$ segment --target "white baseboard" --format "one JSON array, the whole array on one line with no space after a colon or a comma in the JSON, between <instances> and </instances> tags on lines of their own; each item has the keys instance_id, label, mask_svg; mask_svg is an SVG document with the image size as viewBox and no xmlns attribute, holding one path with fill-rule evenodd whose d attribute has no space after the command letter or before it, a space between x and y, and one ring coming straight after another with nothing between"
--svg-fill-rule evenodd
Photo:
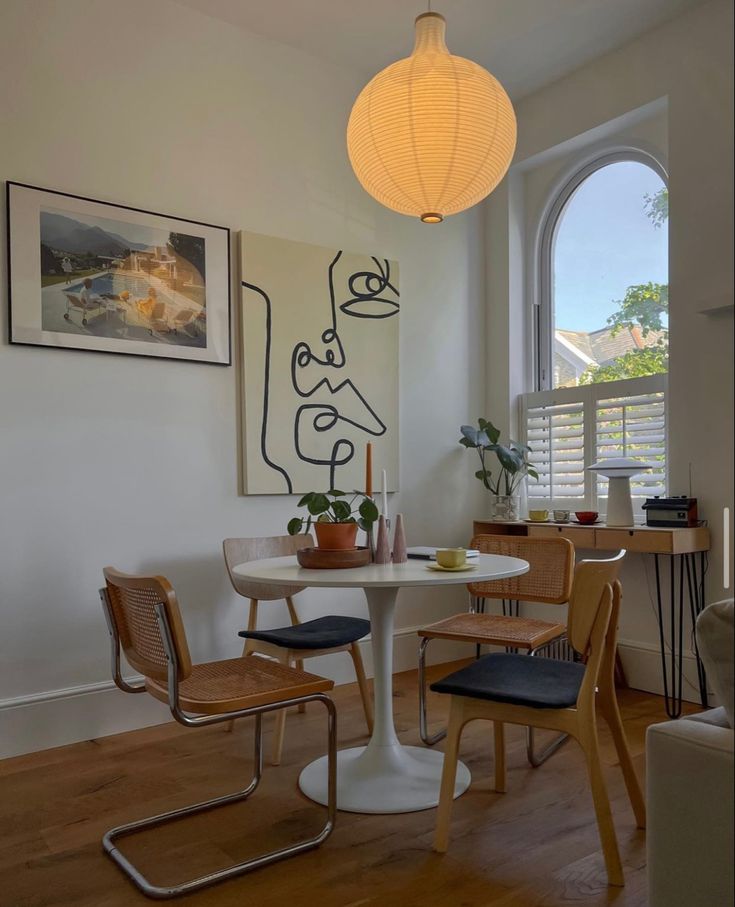
<instances>
[{"instance_id":1,"label":"white baseboard","mask_svg":"<svg viewBox=\"0 0 735 907\"><path fill-rule=\"evenodd\" d=\"M171 715L166 707L149 696L123 694L110 680L0 701L0 759L171 721ZM633 688L663 695L660 653L656 646L621 639L619 648L628 684ZM406 627L396 631L394 639L394 664L396 673L416 668L418 646L417 627ZM337 685L355 681L351 662L346 653L309 660L308 669L333 679ZM435 639L427 651L427 662L435 665L468 656L468 645ZM684 656L684 699L699 702L695 658L690 652ZM367 674L372 677L372 653L368 636L361 644Z\"/></svg>"},{"instance_id":2,"label":"white baseboard","mask_svg":"<svg viewBox=\"0 0 735 907\"><path fill-rule=\"evenodd\" d=\"M0 758L5 758L172 721L168 707L145 694L133 695L125 694L116 688L112 680L70 687L0 701ZM354 682L354 671L348 655L338 654L309 660L307 670L330 677L338 684ZM417 627L397 629L394 639L394 663L396 672L416 668L418 646ZM427 662L433 664L461 658L468 651L465 645L436 640L428 649ZM372 653L368 636L361 644L367 674L372 677ZM141 678L130 677L132 683Z\"/></svg>"},{"instance_id":3,"label":"white baseboard","mask_svg":"<svg viewBox=\"0 0 735 907\"><path fill-rule=\"evenodd\" d=\"M110 682L83 685L65 690L56 690L17 699L0 701L0 759L162 723L171 719L170 710L147 694L131 695L122 693Z\"/></svg>"},{"instance_id":4,"label":"white baseboard","mask_svg":"<svg viewBox=\"0 0 735 907\"><path fill-rule=\"evenodd\" d=\"M633 688L664 696L663 676L660 649L653 645L630 640L619 639L618 649L628 685ZM685 651L683 661L682 698L688 702L699 703L700 698L695 655ZM710 708L714 703L714 696L709 692ZM667 667L670 672L670 658L667 656Z\"/></svg>"}]
</instances>

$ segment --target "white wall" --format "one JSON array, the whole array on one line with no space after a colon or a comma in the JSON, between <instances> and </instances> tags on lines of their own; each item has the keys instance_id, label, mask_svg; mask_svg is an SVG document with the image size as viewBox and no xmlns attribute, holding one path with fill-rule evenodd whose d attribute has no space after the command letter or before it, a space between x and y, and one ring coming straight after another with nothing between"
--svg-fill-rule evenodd
<instances>
[{"instance_id":1,"label":"white wall","mask_svg":"<svg viewBox=\"0 0 735 907\"><path fill-rule=\"evenodd\" d=\"M432 228L386 211L362 192L348 165L344 135L348 113L362 82L352 74L164 0L4 0L0 9L0 177L203 221L396 258L401 265L401 491L392 502L405 514L409 543L459 544L468 538L479 484L457 441L458 425L484 412L484 328L483 219L478 209ZM195 660L239 654L245 606L230 590L219 548L224 536L279 533L294 512L295 498L238 496L237 369L8 345L5 304L0 352L0 756L167 719L159 704L109 689L107 636L97 596L102 566L166 574L178 590ZM461 590L402 595L397 665L406 668L415 665L415 625L442 615L464 600ZM367 611L359 593L306 593L308 618L332 609L357 615ZM339 679L350 679L346 658L338 654L314 667ZM268 617L273 626L288 620L276 604ZM2 294L6 293L6 258L2 254Z\"/></svg>"},{"instance_id":2,"label":"white wall","mask_svg":"<svg viewBox=\"0 0 735 907\"><path fill-rule=\"evenodd\" d=\"M722 506L733 506L733 308L713 317L700 314L701 309L733 303L733 139L732 4L726 0L712 0L531 95L518 103L519 143L511 176L486 205L488 316L488 413L501 424L512 426L517 395L530 388L529 317L532 300L530 274L525 265L545 200L560 172L585 150L628 141L668 157L671 215L669 224L670 286L669 464L671 493L687 494L691 462L693 494L699 499L700 515L711 522L713 547L707 581L707 598L712 601L727 594L722 585ZM632 684L660 692L657 628L653 613L651 558L630 557L623 573L625 596L620 632ZM691 659L687 660L686 697L696 699Z\"/></svg>"}]
</instances>

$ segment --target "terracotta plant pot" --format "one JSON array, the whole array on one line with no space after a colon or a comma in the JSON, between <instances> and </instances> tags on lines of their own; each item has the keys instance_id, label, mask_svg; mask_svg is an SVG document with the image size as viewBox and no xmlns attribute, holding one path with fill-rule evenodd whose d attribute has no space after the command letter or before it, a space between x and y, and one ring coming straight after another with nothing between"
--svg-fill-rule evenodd
<instances>
[{"instance_id":1,"label":"terracotta plant pot","mask_svg":"<svg viewBox=\"0 0 735 907\"><path fill-rule=\"evenodd\" d=\"M339 523L317 522L313 524L316 535L318 547L327 550L347 550L356 548L357 523Z\"/></svg>"}]
</instances>

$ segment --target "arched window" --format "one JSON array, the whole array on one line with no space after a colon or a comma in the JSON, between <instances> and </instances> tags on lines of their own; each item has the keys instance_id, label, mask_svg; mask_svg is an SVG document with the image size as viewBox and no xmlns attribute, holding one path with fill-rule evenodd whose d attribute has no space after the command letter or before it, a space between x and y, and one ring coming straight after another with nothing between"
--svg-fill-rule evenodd
<instances>
[{"instance_id":1,"label":"arched window","mask_svg":"<svg viewBox=\"0 0 735 907\"><path fill-rule=\"evenodd\" d=\"M558 195L547 221L542 241L541 326L539 352L539 388L566 387L667 372L668 342L668 191L663 170L651 157L631 154L606 155L579 171Z\"/></svg>"},{"instance_id":2,"label":"arched window","mask_svg":"<svg viewBox=\"0 0 735 907\"><path fill-rule=\"evenodd\" d=\"M653 467L632 480L633 496L638 507L647 496L666 494L666 373L668 369L668 197L665 171L652 157L636 150L600 156L576 172L554 199L541 231L537 337L537 391L523 395L523 437L531 448L530 459L540 478L528 484L528 498L563 507L606 510L607 480L585 470L592 462L617 457L632 457Z\"/></svg>"}]
</instances>

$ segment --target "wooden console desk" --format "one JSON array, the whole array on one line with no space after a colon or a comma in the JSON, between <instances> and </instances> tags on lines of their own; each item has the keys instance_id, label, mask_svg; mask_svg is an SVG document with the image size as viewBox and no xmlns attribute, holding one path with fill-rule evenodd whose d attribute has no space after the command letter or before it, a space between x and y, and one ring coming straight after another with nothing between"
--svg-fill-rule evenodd
<instances>
[{"instance_id":1,"label":"wooden console desk","mask_svg":"<svg viewBox=\"0 0 735 907\"><path fill-rule=\"evenodd\" d=\"M688 597L692 626L705 605L704 579L706 570L706 553L710 548L710 533L707 527L673 528L638 526L631 528L613 528L602 525L584 526L577 524L484 521L476 520L473 524L474 535L487 534L517 535L541 538L565 537L577 548L600 551L616 551L624 548L630 552L654 555L656 583L656 599L665 701L667 714L674 719L680 716L682 705L683 628L684 599ZM667 630L664 619L660 558L668 556L669 621ZM701 702L707 707L706 677L694 642ZM667 667L667 651L672 656Z\"/></svg>"}]
</instances>

